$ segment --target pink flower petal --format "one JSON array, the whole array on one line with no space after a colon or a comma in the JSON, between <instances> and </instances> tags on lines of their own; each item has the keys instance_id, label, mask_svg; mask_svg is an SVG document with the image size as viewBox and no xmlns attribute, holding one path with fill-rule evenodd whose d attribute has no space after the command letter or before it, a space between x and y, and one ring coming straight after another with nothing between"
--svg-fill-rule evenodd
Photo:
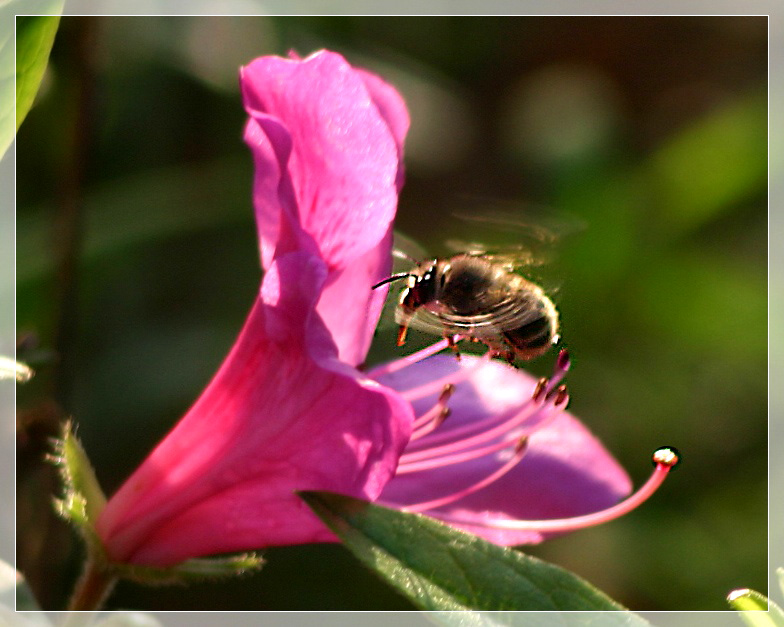
<instances>
[{"instance_id":1,"label":"pink flower petal","mask_svg":"<svg viewBox=\"0 0 784 627\"><path fill-rule=\"evenodd\" d=\"M387 232L396 211L399 161L399 142L367 89L364 78L336 53L322 51L300 61L264 56L241 69L241 83L245 105L250 117L266 135L273 146L278 168L257 168L257 175L265 180L256 184L256 200L261 197L260 189L283 192L280 210L298 212L295 218L313 239L330 270L342 269L378 245ZM277 234L272 226L277 218L269 214L269 200L258 208L264 265L268 262L269 250ZM255 129L245 133L259 165L270 157L269 148L257 146L258 133ZM291 137L283 138L277 127L270 131L270 118L278 121ZM390 105L384 110L397 121L399 115ZM296 208L288 207L292 190L296 199ZM374 84L374 94L382 93L379 86ZM396 122L396 134L400 134L400 124ZM283 146L288 142L290 153Z\"/></svg>"},{"instance_id":2,"label":"pink flower petal","mask_svg":"<svg viewBox=\"0 0 784 627\"><path fill-rule=\"evenodd\" d=\"M361 76L380 114L386 121L395 140L398 150L399 168L396 180L398 192L402 188L404 176L403 157L404 141L410 126L410 118L404 101L400 94L390 85L376 75L361 69L356 69L357 73Z\"/></svg>"},{"instance_id":3,"label":"pink flower petal","mask_svg":"<svg viewBox=\"0 0 784 627\"><path fill-rule=\"evenodd\" d=\"M340 360L355 366L364 361L384 299L384 291L374 292L370 287L390 273L391 224L402 179L402 146L409 122L404 102L397 92L375 75L351 68L340 55L323 51L301 61L265 56L242 69L241 77L245 106L251 116L244 135L256 162L254 195L263 267L267 267L276 253L303 250L324 256L330 272L317 308L337 343Z\"/></svg>"},{"instance_id":4,"label":"pink flower petal","mask_svg":"<svg viewBox=\"0 0 784 627\"><path fill-rule=\"evenodd\" d=\"M357 366L363 362L368 352L386 298L386 290L372 290L371 286L390 275L392 264L390 252L392 239L392 227L381 241L380 245L371 249L344 269L330 274L317 306L317 310L330 330L333 340L337 344L341 361Z\"/></svg>"},{"instance_id":5,"label":"pink flower petal","mask_svg":"<svg viewBox=\"0 0 784 627\"><path fill-rule=\"evenodd\" d=\"M253 195L262 265L265 269L269 267L277 250L282 254L300 249L317 254L318 248L314 241L303 231L298 221L298 213L296 195L286 170L291 148L291 138L286 128L275 118L260 113L256 119L250 119L246 125L244 139L250 147L254 160L255 172L253 188ZM285 229L281 234L281 223Z\"/></svg>"},{"instance_id":6,"label":"pink flower petal","mask_svg":"<svg viewBox=\"0 0 784 627\"><path fill-rule=\"evenodd\" d=\"M113 560L164 566L195 556L273 545L330 540L330 534L294 494L293 490L329 490L373 500L393 473L400 453L410 434L411 407L390 390L383 388L337 360L335 345L313 307L326 273L321 261L304 253L294 253L274 261L266 274L260 296L228 358L196 403L107 504L96 526Z\"/></svg>"},{"instance_id":7,"label":"pink flower petal","mask_svg":"<svg viewBox=\"0 0 784 627\"><path fill-rule=\"evenodd\" d=\"M557 418L531 435L525 457L513 470L485 488L437 510L469 520L500 518L512 520L535 520L576 516L600 510L616 503L631 491L631 483L626 473L595 437L576 418L563 411ZM439 435L473 422L504 413L531 397L537 381L529 375L498 362L487 362L474 371L468 379L458 383L449 404L452 414L437 431ZM403 505L426 501L455 492L492 473L506 458L502 452L459 464L397 476L384 489L380 500ZM450 356L435 356L392 374L379 377L380 382L402 391L475 366L478 358L463 356L460 362ZM509 545L541 542L546 536L538 532L501 530L464 525L463 528L498 544ZM415 414L420 415L436 402L437 392L414 402Z\"/></svg>"}]
</instances>

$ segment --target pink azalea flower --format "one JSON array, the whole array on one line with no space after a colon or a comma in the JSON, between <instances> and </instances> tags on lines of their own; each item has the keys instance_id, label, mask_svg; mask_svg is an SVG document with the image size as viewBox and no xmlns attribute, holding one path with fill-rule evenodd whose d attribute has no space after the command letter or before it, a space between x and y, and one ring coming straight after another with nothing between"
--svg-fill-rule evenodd
<instances>
[{"instance_id":1,"label":"pink azalea flower","mask_svg":"<svg viewBox=\"0 0 784 627\"><path fill-rule=\"evenodd\" d=\"M446 341L365 374L356 368L365 359L387 290L370 289L390 272L391 229L402 179L402 148L409 117L398 92L375 76L352 67L339 55L324 50L303 60L263 56L241 70L241 86L249 120L244 134L255 161L254 198L264 276L260 293L230 354L196 403L109 501L98 520L97 530L112 560L165 566L192 557L275 545L336 540L294 494L295 490L329 490L431 515L505 545L540 541L547 536L611 519L638 505L660 484L674 460L660 454L653 477L633 497L618 503L632 488L626 473L588 430L564 410L568 397L560 382L569 365L562 353L551 381L539 382L521 371L483 357L435 355Z\"/></svg>"}]
</instances>

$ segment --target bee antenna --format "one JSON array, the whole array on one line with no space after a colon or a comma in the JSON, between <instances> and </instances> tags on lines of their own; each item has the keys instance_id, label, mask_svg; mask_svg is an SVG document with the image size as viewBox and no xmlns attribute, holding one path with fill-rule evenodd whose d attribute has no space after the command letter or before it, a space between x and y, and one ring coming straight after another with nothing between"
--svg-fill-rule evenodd
<instances>
[{"instance_id":1,"label":"bee antenna","mask_svg":"<svg viewBox=\"0 0 784 627\"><path fill-rule=\"evenodd\" d=\"M384 279L371 287L375 289L383 285L394 281L412 276L411 273L399 273L401 274L396 274Z\"/></svg>"}]
</instances>

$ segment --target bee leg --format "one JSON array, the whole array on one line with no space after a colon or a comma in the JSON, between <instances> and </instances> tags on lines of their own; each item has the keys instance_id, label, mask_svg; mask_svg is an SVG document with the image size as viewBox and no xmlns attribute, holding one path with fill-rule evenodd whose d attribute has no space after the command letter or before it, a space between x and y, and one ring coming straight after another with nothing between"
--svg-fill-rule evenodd
<instances>
[{"instance_id":1,"label":"bee leg","mask_svg":"<svg viewBox=\"0 0 784 627\"><path fill-rule=\"evenodd\" d=\"M406 324L400 324L397 337L397 346L404 346L406 337L408 325Z\"/></svg>"},{"instance_id":2,"label":"bee leg","mask_svg":"<svg viewBox=\"0 0 784 627\"><path fill-rule=\"evenodd\" d=\"M455 340L455 336L451 335L445 335L445 339L447 340L448 346L455 354L456 358L460 361L460 353L459 348Z\"/></svg>"},{"instance_id":3,"label":"bee leg","mask_svg":"<svg viewBox=\"0 0 784 627\"><path fill-rule=\"evenodd\" d=\"M403 346L405 342L408 328L413 315L413 311L412 309L401 306L399 312L396 312L396 318L399 324L399 328L397 336L397 346ZM400 313L399 317L397 314Z\"/></svg>"},{"instance_id":4,"label":"bee leg","mask_svg":"<svg viewBox=\"0 0 784 627\"><path fill-rule=\"evenodd\" d=\"M506 346L502 356L505 361L510 365L514 365L514 360L515 362L516 356L514 350Z\"/></svg>"},{"instance_id":5,"label":"bee leg","mask_svg":"<svg viewBox=\"0 0 784 627\"><path fill-rule=\"evenodd\" d=\"M499 357L511 365L513 365L516 358L514 350L509 344L503 341L494 341L490 342L486 341L484 343L486 344L491 352L491 358Z\"/></svg>"}]
</instances>

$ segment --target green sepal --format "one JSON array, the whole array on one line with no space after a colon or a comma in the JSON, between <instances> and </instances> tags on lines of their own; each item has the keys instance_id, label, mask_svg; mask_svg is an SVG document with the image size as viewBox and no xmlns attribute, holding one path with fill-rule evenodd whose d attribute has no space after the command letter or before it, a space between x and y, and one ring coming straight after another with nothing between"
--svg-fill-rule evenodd
<instances>
[{"instance_id":1,"label":"green sepal","mask_svg":"<svg viewBox=\"0 0 784 627\"><path fill-rule=\"evenodd\" d=\"M119 578L126 579L147 585L183 585L203 581L211 581L228 577L247 575L260 570L264 562L260 556L254 553L248 553L234 556L207 558L195 558L184 561L170 567L155 567L139 565L113 563L109 565Z\"/></svg>"},{"instance_id":2,"label":"green sepal","mask_svg":"<svg viewBox=\"0 0 784 627\"><path fill-rule=\"evenodd\" d=\"M56 508L61 515L73 523L88 540L94 535L94 524L106 503L106 498L101 489L89 460L83 448L73 432L72 423L68 420L64 425L61 439L55 441L55 451L51 459L59 469L64 485L64 493L62 498L56 501Z\"/></svg>"},{"instance_id":3,"label":"green sepal","mask_svg":"<svg viewBox=\"0 0 784 627\"><path fill-rule=\"evenodd\" d=\"M780 607L762 594L756 591L748 589L739 589L730 593L727 598L728 604L737 611L744 622L751 627L784 627L784 613Z\"/></svg>"},{"instance_id":4,"label":"green sepal","mask_svg":"<svg viewBox=\"0 0 784 627\"><path fill-rule=\"evenodd\" d=\"M169 567L155 567L113 562L108 558L94 526L106 503L106 498L100 487L92 467L83 448L74 433L72 425L69 421L64 424L62 438L55 442L55 451L51 458L59 469L64 485L63 497L55 500L55 508L62 517L74 524L87 543L89 554L100 570L115 577L149 585L184 584L246 574L260 569L264 559L253 553L221 557L190 559Z\"/></svg>"}]
</instances>

